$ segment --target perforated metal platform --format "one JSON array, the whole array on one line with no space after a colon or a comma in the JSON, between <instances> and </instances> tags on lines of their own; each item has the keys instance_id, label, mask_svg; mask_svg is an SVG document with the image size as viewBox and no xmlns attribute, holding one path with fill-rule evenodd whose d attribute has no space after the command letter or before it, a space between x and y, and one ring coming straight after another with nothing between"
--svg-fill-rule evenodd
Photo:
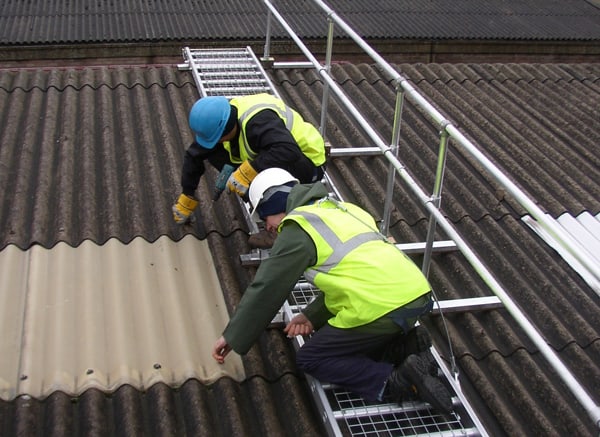
<instances>
[{"instance_id":1,"label":"perforated metal platform","mask_svg":"<svg viewBox=\"0 0 600 437\"><path fill-rule=\"evenodd\" d=\"M235 49L191 49L187 47L182 50L185 63L182 67L191 70L198 88L202 96L224 96L228 98L238 96L262 93L277 94L274 88L267 78L261 64L250 47Z\"/></svg>"}]
</instances>

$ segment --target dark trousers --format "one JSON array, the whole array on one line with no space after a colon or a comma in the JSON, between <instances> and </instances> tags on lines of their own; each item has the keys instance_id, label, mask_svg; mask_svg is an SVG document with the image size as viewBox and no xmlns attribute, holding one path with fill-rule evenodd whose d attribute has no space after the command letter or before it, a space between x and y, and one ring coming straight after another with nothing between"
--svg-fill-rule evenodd
<instances>
[{"instance_id":1,"label":"dark trousers","mask_svg":"<svg viewBox=\"0 0 600 437\"><path fill-rule=\"evenodd\" d=\"M385 382L392 371L394 366L390 363L378 361L387 345L401 332L400 326L392 331L370 330L366 327L343 329L333 327L326 323L297 351L297 364L300 369L320 381L339 385L360 395L368 401L374 401L378 399L384 387Z\"/></svg>"}]
</instances>

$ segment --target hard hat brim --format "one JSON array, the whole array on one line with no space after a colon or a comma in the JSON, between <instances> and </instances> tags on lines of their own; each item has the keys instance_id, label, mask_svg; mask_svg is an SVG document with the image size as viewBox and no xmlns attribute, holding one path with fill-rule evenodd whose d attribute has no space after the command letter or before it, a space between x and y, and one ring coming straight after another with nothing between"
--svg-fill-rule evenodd
<instances>
[{"instance_id":1,"label":"hard hat brim","mask_svg":"<svg viewBox=\"0 0 600 437\"><path fill-rule=\"evenodd\" d=\"M208 142L205 140L196 135L195 138L195 142L200 146L203 148L208 149L213 149L216 145L221 137L220 135L215 141L211 142Z\"/></svg>"}]
</instances>

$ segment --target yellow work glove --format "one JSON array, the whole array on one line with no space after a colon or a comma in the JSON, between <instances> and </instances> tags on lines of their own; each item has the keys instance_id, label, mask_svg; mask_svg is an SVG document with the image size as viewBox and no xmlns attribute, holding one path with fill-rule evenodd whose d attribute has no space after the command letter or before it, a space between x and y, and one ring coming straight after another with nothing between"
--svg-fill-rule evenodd
<instances>
[{"instance_id":1,"label":"yellow work glove","mask_svg":"<svg viewBox=\"0 0 600 437\"><path fill-rule=\"evenodd\" d=\"M195 199L182 193L178 198L176 204L172 206L173 218L176 223L181 225L186 223L197 206L199 201Z\"/></svg>"},{"instance_id":2,"label":"yellow work glove","mask_svg":"<svg viewBox=\"0 0 600 437\"><path fill-rule=\"evenodd\" d=\"M246 160L232 173L227 182L227 189L231 192L236 192L240 197L245 197L247 193L250 184L257 174L257 172L247 160Z\"/></svg>"}]
</instances>

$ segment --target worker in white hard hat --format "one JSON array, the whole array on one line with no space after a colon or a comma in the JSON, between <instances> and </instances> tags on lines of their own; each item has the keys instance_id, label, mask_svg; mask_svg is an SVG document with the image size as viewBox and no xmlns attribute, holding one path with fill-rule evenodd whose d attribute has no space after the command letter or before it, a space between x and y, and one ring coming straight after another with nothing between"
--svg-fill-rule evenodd
<instances>
[{"instance_id":1,"label":"worker in white hard hat","mask_svg":"<svg viewBox=\"0 0 600 437\"><path fill-rule=\"evenodd\" d=\"M204 97L195 102L189 114L189 124L194 136L194 141L185 152L181 179L182 191L172 209L174 221L179 224L187 223L198 204L198 200L194 194L205 171L205 160L221 172L229 170L226 180L226 189L246 198L249 185L258 172L273 167L285 169L303 183L315 182L323 177L323 167L326 162L324 140L316 128L301 117L299 113L288 106L280 99L268 94L258 94L227 99L221 96L212 96Z\"/></svg>"},{"instance_id":2,"label":"worker in white hard hat","mask_svg":"<svg viewBox=\"0 0 600 437\"><path fill-rule=\"evenodd\" d=\"M259 173L250 185L249 194L253 214L263 220L267 230L279 233L267 259L262 261L253 281L245 291L223 334L214 344L212 354L217 362L223 363L230 350L245 355L272 320L302 275L323 293L287 324L284 331L289 337L313 334L297 352L297 366L323 383L336 384L356 393L371 401L420 399L428 402L440 412L447 413L452 410L451 394L437 374L430 350L431 340L425 328L417 323L418 319L432 310L431 287L419 268L402 252L379 232L372 216L358 206L330 198L324 183L299 184L297 179L282 169L272 168Z\"/></svg>"}]
</instances>

